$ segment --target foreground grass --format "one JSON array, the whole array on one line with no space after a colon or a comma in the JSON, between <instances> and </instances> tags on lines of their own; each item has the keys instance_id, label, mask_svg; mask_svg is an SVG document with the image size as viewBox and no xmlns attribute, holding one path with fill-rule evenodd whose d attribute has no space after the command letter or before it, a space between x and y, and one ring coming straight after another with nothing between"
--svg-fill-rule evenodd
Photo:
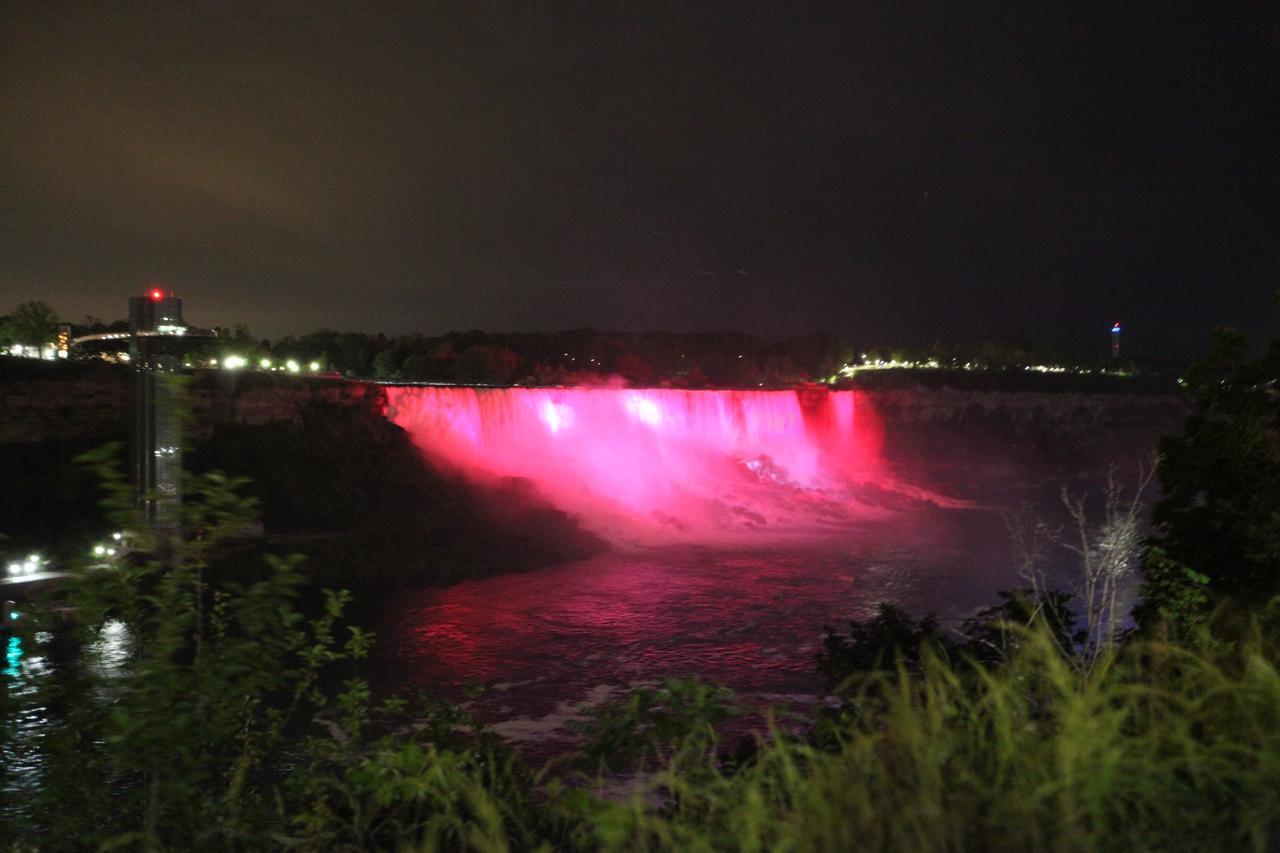
<instances>
[{"instance_id":1,"label":"foreground grass","mask_svg":"<svg viewBox=\"0 0 1280 853\"><path fill-rule=\"evenodd\" d=\"M655 808L652 795L621 804L591 803L584 816L592 844L608 848L778 850L890 849L927 850L1265 849L1275 840L1280 808L1280 677L1260 638L1217 654L1159 642L1136 643L1081 672L1063 657L1047 635L1033 632L1007 665L990 671L932 658L916 676L905 672L869 674L850 686L850 699L839 718L820 727L819 744L772 735L749 764L727 773L707 757L680 753L653 782L664 803Z\"/></svg>"}]
</instances>

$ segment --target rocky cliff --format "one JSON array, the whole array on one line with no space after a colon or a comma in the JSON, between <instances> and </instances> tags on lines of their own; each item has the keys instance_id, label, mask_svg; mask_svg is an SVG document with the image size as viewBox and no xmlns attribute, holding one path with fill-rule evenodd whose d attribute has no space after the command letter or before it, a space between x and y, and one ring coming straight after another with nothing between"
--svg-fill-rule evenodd
<instances>
[{"instance_id":1,"label":"rocky cliff","mask_svg":"<svg viewBox=\"0 0 1280 853\"><path fill-rule=\"evenodd\" d=\"M68 442L124 440L130 427L133 372L124 366L53 364L8 359L0 373L0 444L33 444L51 441ZM200 371L188 377L195 440L206 438L220 425L258 425L270 423L301 423L304 411L313 406L339 406L379 416L382 406L382 390L379 385L334 379L225 371Z\"/></svg>"}]
</instances>

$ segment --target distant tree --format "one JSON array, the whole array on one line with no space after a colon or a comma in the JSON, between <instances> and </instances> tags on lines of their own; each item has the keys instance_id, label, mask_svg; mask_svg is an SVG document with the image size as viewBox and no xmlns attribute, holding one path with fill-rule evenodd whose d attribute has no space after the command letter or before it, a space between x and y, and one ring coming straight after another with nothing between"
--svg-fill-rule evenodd
<instances>
[{"instance_id":1,"label":"distant tree","mask_svg":"<svg viewBox=\"0 0 1280 853\"><path fill-rule=\"evenodd\" d=\"M5 326L5 335L14 343L30 346L40 346L53 341L56 336L56 329L59 319L55 311L48 305L40 301L31 301L20 304L7 319Z\"/></svg>"},{"instance_id":2,"label":"distant tree","mask_svg":"<svg viewBox=\"0 0 1280 853\"><path fill-rule=\"evenodd\" d=\"M399 354L394 348L388 348L378 353L373 359L372 367L375 378L386 379L394 378L400 369L401 362Z\"/></svg>"},{"instance_id":3,"label":"distant tree","mask_svg":"<svg viewBox=\"0 0 1280 853\"><path fill-rule=\"evenodd\" d=\"M810 379L824 379L834 374L845 364L851 361L853 357L852 346L829 333L818 333L785 341L780 351L803 368Z\"/></svg>"},{"instance_id":4,"label":"distant tree","mask_svg":"<svg viewBox=\"0 0 1280 853\"><path fill-rule=\"evenodd\" d=\"M622 376L633 386L642 386L650 383L653 377L653 370L649 363L638 355L628 354L618 357L615 362L615 371Z\"/></svg>"},{"instance_id":5,"label":"distant tree","mask_svg":"<svg viewBox=\"0 0 1280 853\"><path fill-rule=\"evenodd\" d=\"M405 379L420 381L432 378L432 361L425 353L415 352L407 356L401 365L400 372Z\"/></svg>"},{"instance_id":6,"label":"distant tree","mask_svg":"<svg viewBox=\"0 0 1280 853\"><path fill-rule=\"evenodd\" d=\"M515 353L506 347L494 347L475 344L464 351L456 362L456 376L459 381L468 383L485 384L506 384L512 381L519 366L519 360Z\"/></svg>"},{"instance_id":7,"label":"distant tree","mask_svg":"<svg viewBox=\"0 0 1280 853\"><path fill-rule=\"evenodd\" d=\"M371 368L371 355L374 345L373 339L367 334L346 332L338 335L334 342L335 349L329 359L331 364L352 375L359 376L368 375Z\"/></svg>"},{"instance_id":8,"label":"distant tree","mask_svg":"<svg viewBox=\"0 0 1280 853\"><path fill-rule=\"evenodd\" d=\"M710 383L709 379L697 364L691 366L683 376L683 387L686 387L695 389L707 387Z\"/></svg>"},{"instance_id":9,"label":"distant tree","mask_svg":"<svg viewBox=\"0 0 1280 853\"><path fill-rule=\"evenodd\" d=\"M804 372L786 356L772 355L765 361L763 372L763 380L765 384L774 387L784 387L792 385L805 379Z\"/></svg>"}]
</instances>

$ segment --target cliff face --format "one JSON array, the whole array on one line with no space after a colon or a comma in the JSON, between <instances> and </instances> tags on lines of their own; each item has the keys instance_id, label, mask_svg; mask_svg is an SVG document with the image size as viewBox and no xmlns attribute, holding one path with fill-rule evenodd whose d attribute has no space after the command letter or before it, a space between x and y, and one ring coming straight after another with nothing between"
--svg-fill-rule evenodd
<instances>
[{"instance_id":1,"label":"cliff face","mask_svg":"<svg viewBox=\"0 0 1280 853\"><path fill-rule=\"evenodd\" d=\"M863 392L877 414L885 423L908 424L962 424L967 421L1002 422L1017 429L1039 428L1065 434L1086 432L1100 428L1142 428L1179 426L1190 409L1185 398L1170 394L1069 393L912 388Z\"/></svg>"},{"instance_id":2,"label":"cliff face","mask_svg":"<svg viewBox=\"0 0 1280 853\"><path fill-rule=\"evenodd\" d=\"M976 426L996 428L1001 433L1049 432L1066 439L1106 429L1175 431L1188 411L1187 401L1177 395L973 390L919 387L903 389L877 389L858 392L886 427L952 426L967 432ZM127 368L102 365L8 364L0 374L0 445L62 440L124 438L129 430L133 372ZM208 370L191 376L190 398L199 439L220 425L301 424L304 412L311 406L337 406L380 417L385 403L385 389L377 384L334 379Z\"/></svg>"},{"instance_id":3,"label":"cliff face","mask_svg":"<svg viewBox=\"0 0 1280 853\"><path fill-rule=\"evenodd\" d=\"M71 365L37 365L5 365L9 369L0 375L0 444L21 444L82 439L121 439L127 435L131 413L129 402L131 373L125 369Z\"/></svg>"},{"instance_id":4,"label":"cliff face","mask_svg":"<svg viewBox=\"0 0 1280 853\"><path fill-rule=\"evenodd\" d=\"M91 365L36 364L0 373L0 444L35 444L45 442L96 442L127 439L131 421L132 371L127 368ZM339 380L214 371L197 373L189 378L195 440L205 439L219 425L301 424L304 412L313 405L346 407L373 416L381 415L383 388L374 384Z\"/></svg>"},{"instance_id":5,"label":"cliff face","mask_svg":"<svg viewBox=\"0 0 1280 853\"><path fill-rule=\"evenodd\" d=\"M1141 394L968 390L943 387L861 390L859 418L877 420L883 430L885 455L892 462L908 462L923 455L1024 453L1031 451L1106 453L1146 447L1152 453L1159 435L1178 431L1189 409L1186 399L1173 394ZM127 439L131 417L132 371L115 366L31 364L0 371L0 445L31 445L50 442L88 443ZM386 404L386 390L377 384L318 378L208 370L189 377L194 439L202 442L221 426L301 425L308 410L332 407L380 420Z\"/></svg>"},{"instance_id":6,"label":"cliff face","mask_svg":"<svg viewBox=\"0 0 1280 853\"><path fill-rule=\"evenodd\" d=\"M876 390L866 396L883 433L883 460L903 478L961 497L987 498L1000 494L1048 489L1052 493L1065 484L1077 488L1092 488L1105 480L1109 470L1115 469L1124 484L1136 483L1139 470L1153 466L1161 436L1179 433L1191 406L1186 397L1170 394L1059 393L934 389Z\"/></svg>"}]
</instances>

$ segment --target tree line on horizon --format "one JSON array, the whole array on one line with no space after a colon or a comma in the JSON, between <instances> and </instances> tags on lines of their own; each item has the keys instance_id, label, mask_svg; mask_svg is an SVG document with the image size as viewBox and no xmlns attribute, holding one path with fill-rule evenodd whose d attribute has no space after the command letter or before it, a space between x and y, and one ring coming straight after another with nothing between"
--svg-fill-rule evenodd
<instances>
[{"instance_id":1,"label":"tree line on horizon","mask_svg":"<svg viewBox=\"0 0 1280 853\"><path fill-rule=\"evenodd\" d=\"M238 355L254 361L267 357L277 362L319 363L324 370L359 379L505 385L588 385L619 378L634 386L647 385L694 388L717 387L788 387L798 383L834 381L846 365L866 363L929 364L945 368L969 367L985 371L1011 371L1038 364L1056 364L1079 368L1097 368L1111 364L1103 354L1083 359L1034 343L984 341L955 344L938 342L926 347L867 346L860 349L828 331L775 340L734 332L604 331L588 328L549 332L451 331L442 335L371 333L325 329L274 340L257 338L244 323L215 328L217 339L192 339L189 357L195 361ZM52 341L60 318L50 307L39 301L23 303L0 321L0 349L16 343L35 346ZM70 325L73 336L128 330L126 320L109 322L90 316Z\"/></svg>"}]
</instances>

